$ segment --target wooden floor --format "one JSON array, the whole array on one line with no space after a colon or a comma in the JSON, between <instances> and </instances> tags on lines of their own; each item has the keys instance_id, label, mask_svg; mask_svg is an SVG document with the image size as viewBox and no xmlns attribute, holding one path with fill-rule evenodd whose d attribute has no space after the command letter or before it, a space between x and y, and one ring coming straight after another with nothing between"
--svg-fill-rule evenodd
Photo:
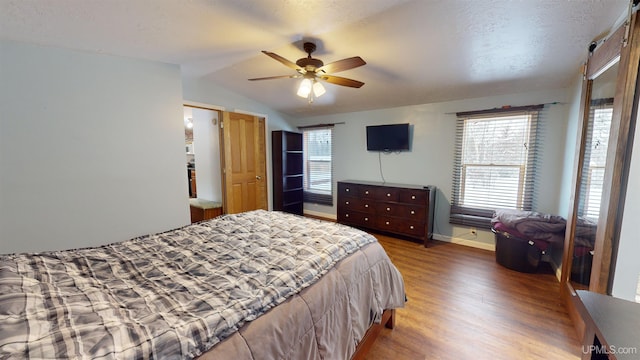
<instances>
[{"instance_id":1,"label":"wooden floor","mask_svg":"<svg viewBox=\"0 0 640 360\"><path fill-rule=\"evenodd\" d=\"M493 252L433 240L428 248L414 242L376 235L394 263L404 277L408 301L405 308L397 310L396 326L393 330L384 329L365 359L580 359L581 348L568 315L559 297L559 284L549 267L536 274L525 274L507 269L497 264Z\"/></svg>"}]
</instances>

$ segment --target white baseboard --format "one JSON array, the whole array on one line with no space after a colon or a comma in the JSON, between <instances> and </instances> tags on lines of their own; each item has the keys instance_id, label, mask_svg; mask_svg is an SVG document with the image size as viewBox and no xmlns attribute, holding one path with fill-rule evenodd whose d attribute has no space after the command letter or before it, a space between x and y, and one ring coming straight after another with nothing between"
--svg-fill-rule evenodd
<instances>
[{"instance_id":1,"label":"white baseboard","mask_svg":"<svg viewBox=\"0 0 640 360\"><path fill-rule=\"evenodd\" d=\"M433 239L441 241L453 243L471 247L476 248L492 251L495 251L495 245L483 242L466 239L450 237L451 236L446 236L433 233Z\"/></svg>"},{"instance_id":2,"label":"white baseboard","mask_svg":"<svg viewBox=\"0 0 640 360\"><path fill-rule=\"evenodd\" d=\"M304 214L322 218L333 220L337 220L337 215L333 214L329 214L322 212L318 212L310 210L305 209L304 212Z\"/></svg>"}]
</instances>

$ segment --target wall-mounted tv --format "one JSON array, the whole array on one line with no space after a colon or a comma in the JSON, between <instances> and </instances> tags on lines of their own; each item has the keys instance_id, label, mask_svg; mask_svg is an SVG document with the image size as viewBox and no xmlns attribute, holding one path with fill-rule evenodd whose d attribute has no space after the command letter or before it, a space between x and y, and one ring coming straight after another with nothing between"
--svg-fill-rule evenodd
<instances>
[{"instance_id":1,"label":"wall-mounted tv","mask_svg":"<svg viewBox=\"0 0 640 360\"><path fill-rule=\"evenodd\" d=\"M409 128L410 124L406 123L401 124L392 124L388 125L366 126L367 143L367 151L382 151L386 152L397 151L409 151L410 133Z\"/></svg>"}]
</instances>

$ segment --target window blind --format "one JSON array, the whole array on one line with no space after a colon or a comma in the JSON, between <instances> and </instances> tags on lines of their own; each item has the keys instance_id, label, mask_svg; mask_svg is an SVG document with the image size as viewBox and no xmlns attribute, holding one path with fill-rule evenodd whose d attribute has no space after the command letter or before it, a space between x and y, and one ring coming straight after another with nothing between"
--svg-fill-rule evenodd
<instances>
[{"instance_id":1,"label":"window blind","mask_svg":"<svg viewBox=\"0 0 640 360\"><path fill-rule=\"evenodd\" d=\"M303 147L304 161L303 170L304 176L303 185L304 189L303 193L305 202L326 205L333 205L333 126L326 126L308 127L303 128Z\"/></svg>"},{"instance_id":2,"label":"window blind","mask_svg":"<svg viewBox=\"0 0 640 360\"><path fill-rule=\"evenodd\" d=\"M494 210L500 208L531 210L535 199L535 187L537 159L539 114L543 105L504 109L462 113L457 113L456 139L450 223L485 228L489 228Z\"/></svg>"},{"instance_id":3,"label":"window blind","mask_svg":"<svg viewBox=\"0 0 640 360\"><path fill-rule=\"evenodd\" d=\"M580 182L580 191L578 213L579 215L596 220L599 216L607 153L611 123L613 112L613 98L599 99L591 101L587 127L586 144L582 167L582 176Z\"/></svg>"}]
</instances>

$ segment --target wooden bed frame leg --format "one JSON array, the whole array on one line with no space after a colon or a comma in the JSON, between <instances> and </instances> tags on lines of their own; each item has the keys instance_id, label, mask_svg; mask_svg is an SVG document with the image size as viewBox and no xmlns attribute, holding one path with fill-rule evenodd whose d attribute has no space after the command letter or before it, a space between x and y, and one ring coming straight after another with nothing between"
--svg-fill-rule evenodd
<instances>
[{"instance_id":1,"label":"wooden bed frame leg","mask_svg":"<svg viewBox=\"0 0 640 360\"><path fill-rule=\"evenodd\" d=\"M386 328L390 329L394 329L395 325L396 314L396 310L395 309L391 309L387 311L389 313L389 317L387 321L384 323Z\"/></svg>"}]
</instances>

